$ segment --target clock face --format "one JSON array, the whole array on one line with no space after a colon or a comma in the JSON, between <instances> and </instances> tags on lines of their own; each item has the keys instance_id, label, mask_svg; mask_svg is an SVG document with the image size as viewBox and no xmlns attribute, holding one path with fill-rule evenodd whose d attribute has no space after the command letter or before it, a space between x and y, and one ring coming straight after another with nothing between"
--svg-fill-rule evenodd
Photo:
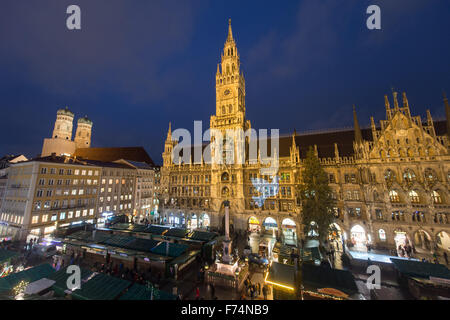
<instances>
[{"instance_id":1,"label":"clock face","mask_svg":"<svg viewBox=\"0 0 450 320\"><path fill-rule=\"evenodd\" d=\"M230 94L230 90L228 89L227 88L224 92L225 97L226 96Z\"/></svg>"}]
</instances>

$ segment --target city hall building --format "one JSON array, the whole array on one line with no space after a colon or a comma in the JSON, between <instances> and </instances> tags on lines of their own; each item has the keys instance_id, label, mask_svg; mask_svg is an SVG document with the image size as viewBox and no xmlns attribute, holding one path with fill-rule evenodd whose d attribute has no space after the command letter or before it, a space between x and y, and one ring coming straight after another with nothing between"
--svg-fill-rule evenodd
<instances>
[{"instance_id":1,"label":"city hall building","mask_svg":"<svg viewBox=\"0 0 450 320\"><path fill-rule=\"evenodd\" d=\"M173 151L177 143L172 137L170 125L162 156L160 214L161 223L186 226L191 229L208 227L222 229L224 221L224 201L229 199L232 230L247 230L275 235L285 242L295 242L304 234L301 225L302 210L298 190L307 150L312 147L329 176L329 183L336 201L333 237L347 240L361 246L369 242L380 248L395 248L407 241L428 252L436 247L450 250L449 227L450 197L449 191L450 169L449 154L450 108L445 97L446 121L434 121L428 111L425 120L412 115L407 96L403 92L400 105L395 91L392 102L385 96L386 118L377 125L371 117L371 128L360 129L354 109L354 130L327 131L311 134L293 134L279 138L278 170L279 184L269 175L260 175L264 165L259 153L256 161L246 161L241 164L220 164L208 162L203 159L186 163L174 161ZM250 120L246 119L245 80L240 68L240 59L230 24L228 34L216 75L216 113L210 117L210 128L218 130L237 129L245 131L251 128ZM261 190L255 187L251 179L263 179L267 182L262 191L270 195L260 207L255 201Z\"/></svg>"}]
</instances>

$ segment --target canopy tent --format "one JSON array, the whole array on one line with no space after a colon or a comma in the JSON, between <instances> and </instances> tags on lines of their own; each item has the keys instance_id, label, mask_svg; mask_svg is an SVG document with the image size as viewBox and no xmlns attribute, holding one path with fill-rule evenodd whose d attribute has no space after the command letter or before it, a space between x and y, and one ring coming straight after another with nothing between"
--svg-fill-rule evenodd
<instances>
[{"instance_id":1,"label":"canopy tent","mask_svg":"<svg viewBox=\"0 0 450 320\"><path fill-rule=\"evenodd\" d=\"M118 247L122 248L126 246L128 244L134 241L135 239L134 237L128 236L116 235L114 235L104 240L99 242L99 243L104 244L110 246Z\"/></svg>"},{"instance_id":2,"label":"canopy tent","mask_svg":"<svg viewBox=\"0 0 450 320\"><path fill-rule=\"evenodd\" d=\"M55 282L53 285L53 291L54 289L56 295L63 296L65 295L64 291L68 289L67 286L67 281L68 277L72 274L67 274L67 267L65 267L47 277L51 280L54 280ZM81 268L81 275L80 277L82 281L90 277L93 273L90 269Z\"/></svg>"},{"instance_id":3,"label":"canopy tent","mask_svg":"<svg viewBox=\"0 0 450 320\"><path fill-rule=\"evenodd\" d=\"M32 268L16 273L10 275L0 279L0 293L4 293L9 291L15 287L20 281L32 282L43 278L47 278L56 271L48 264L42 264Z\"/></svg>"},{"instance_id":4,"label":"canopy tent","mask_svg":"<svg viewBox=\"0 0 450 320\"><path fill-rule=\"evenodd\" d=\"M118 278L98 273L92 278L88 281L82 284L81 289L75 290L72 294L72 298L80 300L114 300L126 289L131 285L131 282Z\"/></svg>"},{"instance_id":5,"label":"canopy tent","mask_svg":"<svg viewBox=\"0 0 450 320\"><path fill-rule=\"evenodd\" d=\"M137 284L133 284L118 300L151 300L152 296L151 289L143 285ZM176 296L173 295L164 291L159 290L154 288L153 300L176 300Z\"/></svg>"},{"instance_id":6,"label":"canopy tent","mask_svg":"<svg viewBox=\"0 0 450 320\"><path fill-rule=\"evenodd\" d=\"M0 249L0 263L8 262L15 257L19 255L19 253L13 251L2 249Z\"/></svg>"},{"instance_id":7,"label":"canopy tent","mask_svg":"<svg viewBox=\"0 0 450 320\"><path fill-rule=\"evenodd\" d=\"M149 225L146 232L151 233L156 235L160 235L164 233L167 230L171 228L169 227L160 226L154 225Z\"/></svg>"},{"instance_id":8,"label":"canopy tent","mask_svg":"<svg viewBox=\"0 0 450 320\"><path fill-rule=\"evenodd\" d=\"M401 273L407 276L412 277L423 278L427 279L431 277L438 278L446 279L450 279L450 271L445 265L418 261L405 260L405 259L390 258L396 269Z\"/></svg>"}]
</instances>

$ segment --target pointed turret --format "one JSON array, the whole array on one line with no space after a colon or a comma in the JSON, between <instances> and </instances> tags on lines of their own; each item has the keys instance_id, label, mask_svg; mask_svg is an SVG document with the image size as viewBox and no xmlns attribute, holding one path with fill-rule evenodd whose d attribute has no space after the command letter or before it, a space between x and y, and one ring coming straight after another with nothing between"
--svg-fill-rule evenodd
<instances>
[{"instance_id":1,"label":"pointed turret","mask_svg":"<svg viewBox=\"0 0 450 320\"><path fill-rule=\"evenodd\" d=\"M358 120L357 118L355 106L353 104L353 112L354 126L355 142L359 144L362 143L363 139L362 140L362 135Z\"/></svg>"},{"instance_id":2,"label":"pointed turret","mask_svg":"<svg viewBox=\"0 0 450 320\"><path fill-rule=\"evenodd\" d=\"M386 95L384 96L385 100L386 116L386 117L389 121L391 118L391 113L390 104L388 98L388 96Z\"/></svg>"},{"instance_id":3,"label":"pointed turret","mask_svg":"<svg viewBox=\"0 0 450 320\"><path fill-rule=\"evenodd\" d=\"M167 140L170 141L172 140L171 131L171 122L169 122L169 127L167 135Z\"/></svg>"},{"instance_id":4,"label":"pointed turret","mask_svg":"<svg viewBox=\"0 0 450 320\"><path fill-rule=\"evenodd\" d=\"M336 160L338 160L340 156L339 153L339 151L337 143L334 143L334 151Z\"/></svg>"},{"instance_id":5,"label":"pointed turret","mask_svg":"<svg viewBox=\"0 0 450 320\"><path fill-rule=\"evenodd\" d=\"M399 107L397 97L398 93L395 91L393 91L393 95L394 107L395 111L398 111L399 109Z\"/></svg>"}]
</instances>

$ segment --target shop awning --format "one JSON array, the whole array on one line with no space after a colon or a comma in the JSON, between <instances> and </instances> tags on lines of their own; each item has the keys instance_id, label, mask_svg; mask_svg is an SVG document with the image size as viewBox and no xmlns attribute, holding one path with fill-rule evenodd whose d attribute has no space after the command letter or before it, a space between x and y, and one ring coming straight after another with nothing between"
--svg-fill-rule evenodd
<instances>
[{"instance_id":1,"label":"shop awning","mask_svg":"<svg viewBox=\"0 0 450 320\"><path fill-rule=\"evenodd\" d=\"M431 277L446 279L450 279L450 271L445 265L418 261L406 260L404 259L390 258L396 269L403 274L410 277L424 278L427 279Z\"/></svg>"},{"instance_id":2,"label":"shop awning","mask_svg":"<svg viewBox=\"0 0 450 320\"><path fill-rule=\"evenodd\" d=\"M29 283L36 281L43 278L47 278L56 271L48 264L42 264L32 268L16 273L10 275L0 279L0 293L4 293L9 291L12 289L23 280Z\"/></svg>"},{"instance_id":3,"label":"shop awning","mask_svg":"<svg viewBox=\"0 0 450 320\"><path fill-rule=\"evenodd\" d=\"M147 287L139 284L135 284L129 288L118 300L136 300L134 301L151 300L152 297L151 290ZM154 289L153 300L176 300L176 296L161 290Z\"/></svg>"}]
</instances>

